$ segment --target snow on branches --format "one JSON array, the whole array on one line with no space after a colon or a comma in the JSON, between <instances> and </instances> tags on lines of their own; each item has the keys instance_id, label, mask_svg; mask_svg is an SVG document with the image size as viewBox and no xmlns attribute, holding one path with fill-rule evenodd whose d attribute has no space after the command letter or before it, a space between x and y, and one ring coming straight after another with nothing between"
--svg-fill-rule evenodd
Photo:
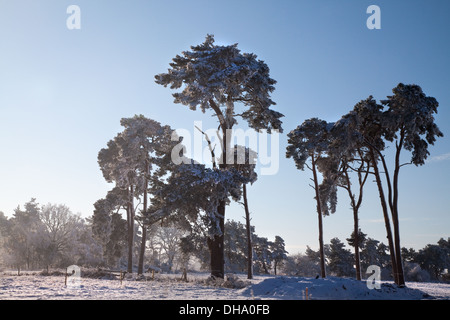
<instances>
[{"instance_id":1,"label":"snow on branches","mask_svg":"<svg viewBox=\"0 0 450 320\"><path fill-rule=\"evenodd\" d=\"M234 103L241 102L246 108L239 115L248 122L249 126L256 130L265 129L269 131L274 128L282 131L280 118L284 115L269 108L276 103L270 97L270 93L274 91L276 81L269 76L269 67L253 53L241 53L236 44L224 46L214 44L214 35L207 35L204 43L191 47L191 51L184 51L181 55L177 55L170 64L171 68L167 72L155 76L156 83L175 89L184 88L181 92L174 93L174 102L189 106L193 111L198 107L204 112L211 107L218 117L222 130L229 129L237 122L235 118L236 114Z\"/></svg>"},{"instance_id":2,"label":"snow on branches","mask_svg":"<svg viewBox=\"0 0 450 320\"><path fill-rule=\"evenodd\" d=\"M315 118L307 120L288 134L288 144L286 156L293 158L298 169L303 170L305 166L312 170L319 218L319 237L321 242L321 214L327 215L329 204L334 211L337 200L335 190L337 185L348 190L354 214L354 233L358 232L358 210L361 204L363 188L369 173L374 173L384 216L395 281L398 285L404 285L399 229L398 197L399 173L402 166L409 163L400 164L400 156L403 149L411 152L411 164L418 166L424 164L429 154L428 146L435 144L436 138L444 136L434 121L434 115L437 111L438 103L435 98L426 96L418 85L407 85L400 83L392 90L393 94L379 104L370 96L365 100L358 102L352 110L335 123L331 123ZM393 173L389 170L384 152L388 142L394 145ZM356 173L359 186L359 197L355 195L351 189L350 172ZM385 178L383 183L381 177L382 173L377 166L381 162ZM324 177L319 187L317 171ZM386 198L383 184L387 186L388 193ZM394 232L391 231L391 218ZM388 209L391 215L389 218Z\"/></svg>"},{"instance_id":3,"label":"snow on branches","mask_svg":"<svg viewBox=\"0 0 450 320\"><path fill-rule=\"evenodd\" d=\"M247 175L240 170L233 168L221 169L213 168L209 168L204 165L192 162L191 164L182 164L176 167L169 178L166 185L157 192L157 196L162 199L165 199L163 208L159 209L170 213L177 220L187 219L191 223L197 223L200 219L202 224L206 226L208 235L212 237L215 235L221 235L223 231L220 227L220 218L223 218L218 211L219 202L224 201L228 204L231 198L237 201L241 198L242 188L242 184L250 182L254 179L254 175Z\"/></svg>"}]
</instances>

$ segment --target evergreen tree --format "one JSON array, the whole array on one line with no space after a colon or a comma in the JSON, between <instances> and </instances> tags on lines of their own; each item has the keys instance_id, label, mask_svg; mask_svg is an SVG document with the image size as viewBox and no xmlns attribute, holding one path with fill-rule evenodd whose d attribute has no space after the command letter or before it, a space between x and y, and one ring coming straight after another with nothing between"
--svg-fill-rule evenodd
<instances>
[{"instance_id":1,"label":"evergreen tree","mask_svg":"<svg viewBox=\"0 0 450 320\"><path fill-rule=\"evenodd\" d=\"M337 276L342 277L351 276L354 272L353 264L354 258L349 250L345 249L345 244L341 242L338 238L334 238L330 240L330 249L328 257L329 261L328 266L331 272Z\"/></svg>"},{"instance_id":2,"label":"evergreen tree","mask_svg":"<svg viewBox=\"0 0 450 320\"><path fill-rule=\"evenodd\" d=\"M342 119L335 123L330 132L331 138L330 146L328 151L330 159L322 170L326 179L347 191L353 213L354 228L353 229L353 242L356 271L356 279L361 281L360 258L360 249L363 240L359 238L359 210L362 204L363 196L363 189L369 174L371 160L368 154L367 149L357 136L358 134L349 124L345 116ZM351 177L355 172L357 183L357 193L355 193L354 183L355 177Z\"/></svg>"},{"instance_id":3,"label":"evergreen tree","mask_svg":"<svg viewBox=\"0 0 450 320\"><path fill-rule=\"evenodd\" d=\"M17 267L19 272L21 267L25 266L29 269L38 262L36 250L37 239L42 232L43 226L39 218L40 210L39 205L33 197L29 202L25 203L24 210L21 210L19 206L15 209L13 217L9 220L10 222L9 236L6 245L9 258L8 263Z\"/></svg>"},{"instance_id":4,"label":"evergreen tree","mask_svg":"<svg viewBox=\"0 0 450 320\"><path fill-rule=\"evenodd\" d=\"M415 261L420 265L422 269L429 271L432 276L437 280L438 280L443 273L445 269L448 269L450 265L450 248L449 244L450 238L445 241L442 237L437 244L428 244L422 249L418 251Z\"/></svg>"},{"instance_id":5,"label":"evergreen tree","mask_svg":"<svg viewBox=\"0 0 450 320\"><path fill-rule=\"evenodd\" d=\"M323 239L323 229L322 216L329 214L328 207L323 199L328 200L333 200L331 203L331 212L335 212L335 199L328 195L336 193L329 191L335 187L332 183L321 185L326 187L327 192L327 196L324 197L319 185L320 183L318 173L322 163L328 161L327 154L330 143L330 138L329 131L333 125L317 118L313 118L303 122L303 124L299 126L288 134L288 143L286 157L293 158L297 168L304 171L305 166L312 171L313 177L313 188L315 191L316 207L318 216L319 236L319 245L321 274L322 278L326 278L325 265L325 257ZM310 159L311 166L306 162ZM321 167L327 167L326 164Z\"/></svg>"},{"instance_id":6,"label":"evergreen tree","mask_svg":"<svg viewBox=\"0 0 450 320\"><path fill-rule=\"evenodd\" d=\"M363 249L367 240L367 234L366 234L359 229L358 232L358 236L359 242L358 240L359 246L362 250ZM355 247L356 242L355 239L356 239L354 230L352 232L349 238L346 239L349 245L353 247Z\"/></svg>"},{"instance_id":7,"label":"evergreen tree","mask_svg":"<svg viewBox=\"0 0 450 320\"><path fill-rule=\"evenodd\" d=\"M253 240L254 250L254 266L255 272L269 274L269 269L270 270L273 259L271 248L273 244L268 238L255 236Z\"/></svg>"},{"instance_id":8,"label":"evergreen tree","mask_svg":"<svg viewBox=\"0 0 450 320\"><path fill-rule=\"evenodd\" d=\"M234 272L242 272L246 269L247 265L247 247L244 241L242 240L246 238L246 227L242 223L232 220L228 220L225 225L224 246L225 244L225 269ZM253 232L255 227L252 227Z\"/></svg>"},{"instance_id":9,"label":"evergreen tree","mask_svg":"<svg viewBox=\"0 0 450 320\"><path fill-rule=\"evenodd\" d=\"M120 213L121 209L126 209L126 191L114 186L114 188L108 192L105 199L98 200L94 205L94 209L91 226L94 239L101 245L103 252L103 261L108 266L116 266L119 260L122 256L127 246L127 221L123 219Z\"/></svg>"},{"instance_id":10,"label":"evergreen tree","mask_svg":"<svg viewBox=\"0 0 450 320\"><path fill-rule=\"evenodd\" d=\"M417 166L424 164L429 154L428 145L434 145L437 137L443 137L443 134L434 122L434 114L437 113L438 103L434 97L429 97L424 94L420 86L416 85L405 85L400 83L393 90L393 96L388 96L386 100L380 102L389 108L383 113L384 136L386 140L395 143L395 155L393 176L391 181L383 156L381 159L385 168L386 180L389 187L389 205L391 210L394 233L394 242L398 276L397 285L405 285L401 255L400 237L398 204L399 192L398 188L400 168L404 165L400 163L401 150L411 151L411 163Z\"/></svg>"},{"instance_id":11,"label":"evergreen tree","mask_svg":"<svg viewBox=\"0 0 450 320\"><path fill-rule=\"evenodd\" d=\"M210 247L214 245L214 241L219 235L223 237L222 216L218 210L219 205L223 200L227 205L230 201L230 198L238 202L242 195L242 183L249 183L249 178L243 175L242 172L232 167L226 169L214 168L208 168L204 165L192 162L192 164L181 164L173 168L173 170L165 185L160 190L157 195L159 202L159 207L152 209L156 213L161 212L168 216L168 219L174 219L181 225L185 227L188 232L200 235L206 238L208 250L215 250ZM221 270L211 270L212 273L223 272Z\"/></svg>"},{"instance_id":12,"label":"evergreen tree","mask_svg":"<svg viewBox=\"0 0 450 320\"><path fill-rule=\"evenodd\" d=\"M247 122L250 127L256 130L265 130L269 132L273 129L281 130L281 120L282 114L271 109L275 104L270 97L270 93L274 91L275 80L269 77L269 67L255 55L250 53L241 53L236 44L225 46L215 45L213 35L207 35L205 42L197 46L192 46L190 51L185 51L175 57L167 73L155 75L156 83L172 89L182 89L182 91L174 93L174 102L184 104L194 111L199 106L203 113L210 108L219 121L219 128L222 134L222 149L219 166L221 170L226 169L229 162L229 158L233 153L229 151L231 130L237 122L236 118L239 116ZM223 232L224 228L226 199L222 199L218 204L217 213L219 231L209 242L209 247L211 251L211 276L224 278L224 259ZM242 112L237 111L238 104L243 106Z\"/></svg>"},{"instance_id":13,"label":"evergreen tree","mask_svg":"<svg viewBox=\"0 0 450 320\"><path fill-rule=\"evenodd\" d=\"M383 183L381 177L381 172L379 168L378 162L384 160L383 152L386 147L383 137L385 130L383 116L383 106L377 103L370 95L368 98L357 103L354 107L352 111L342 117L339 121L340 125L346 127L346 132L351 133L351 141L356 145L367 149L367 153L375 178L378 190L385 224L394 279L397 283L397 277L398 273L396 270L397 266L394 243L391 227L391 221L388 209L388 202L385 195Z\"/></svg>"},{"instance_id":14,"label":"evergreen tree","mask_svg":"<svg viewBox=\"0 0 450 320\"><path fill-rule=\"evenodd\" d=\"M271 252L272 250L272 257L274 264L274 273L276 276L277 272L277 268L282 261L286 259L287 259L287 255L288 253L285 249L285 243L283 239L279 236L275 236L275 240L272 244Z\"/></svg>"},{"instance_id":15,"label":"evergreen tree","mask_svg":"<svg viewBox=\"0 0 450 320\"><path fill-rule=\"evenodd\" d=\"M138 269L138 273L142 273L143 259L143 254L145 250L146 232L146 226L162 218L147 210L148 193L156 191L161 185L160 178L166 174L171 152L176 143L172 140L173 130L168 126L163 126L158 122L140 115L121 119L121 125L126 129L107 143L108 147L101 150L98 155L98 162L106 182L115 182L116 187L126 191L126 203L128 239L128 263L127 272L132 273L133 247L135 231L135 210L134 200L143 197L143 207L141 211L142 215L139 220L142 224L142 239Z\"/></svg>"}]
</instances>

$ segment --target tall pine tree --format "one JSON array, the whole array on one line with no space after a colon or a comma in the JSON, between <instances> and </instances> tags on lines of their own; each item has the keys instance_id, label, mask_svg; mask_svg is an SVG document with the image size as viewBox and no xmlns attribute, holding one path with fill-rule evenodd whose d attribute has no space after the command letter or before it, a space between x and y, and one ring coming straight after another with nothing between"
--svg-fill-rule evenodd
<instances>
[{"instance_id":1,"label":"tall pine tree","mask_svg":"<svg viewBox=\"0 0 450 320\"><path fill-rule=\"evenodd\" d=\"M210 109L217 118L222 136L222 145L221 160L219 166L221 170L226 169L228 160L233 153L230 149L230 138L231 130L237 122L236 118L240 117L246 121L250 127L256 130L265 130L269 132L273 129L282 130L280 118L284 115L270 108L275 104L270 97L275 88L276 81L269 76L269 67L253 53L243 53L237 48L237 44L224 46L214 44L214 35L207 35L204 43L191 47L191 51L185 51L175 57L167 73L155 75L156 83L172 89L183 89L173 94L174 102L188 106L191 110L195 110L199 107L203 113ZM211 254L211 276L224 278L224 254L223 237L226 199L222 199L217 206L218 227L222 231L209 240L209 247ZM240 105L242 110L237 110Z\"/></svg>"}]
</instances>

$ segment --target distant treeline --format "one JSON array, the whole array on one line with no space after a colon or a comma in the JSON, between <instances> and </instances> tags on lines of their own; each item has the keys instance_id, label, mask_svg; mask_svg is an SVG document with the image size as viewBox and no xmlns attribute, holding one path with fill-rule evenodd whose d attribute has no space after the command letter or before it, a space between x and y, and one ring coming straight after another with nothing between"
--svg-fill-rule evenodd
<instances>
[{"instance_id":1,"label":"distant treeline","mask_svg":"<svg viewBox=\"0 0 450 320\"><path fill-rule=\"evenodd\" d=\"M73 213L64 205L47 204L41 206L32 198L22 209L19 205L10 219L0 210L0 267L21 270L34 270L54 268L65 268L73 264L86 267L104 267L127 270L128 236L126 221L119 212L114 212L109 221L99 221L92 217L85 219ZM190 233L171 222L154 224L148 231L146 238L145 266L164 272L175 272L186 268L204 270L209 270L209 254L206 237L200 234ZM267 238L258 236L252 225L253 253L253 268L256 273L277 273L277 267L287 258L284 240L277 235L273 242ZM229 272L245 272L247 267L247 244L245 240L246 228L242 223L229 219L224 226L227 231L225 239L225 269ZM138 257L142 240L142 233L134 232L133 256ZM134 227L138 232L138 222Z\"/></svg>"},{"instance_id":2,"label":"distant treeline","mask_svg":"<svg viewBox=\"0 0 450 320\"><path fill-rule=\"evenodd\" d=\"M402 248L403 263L406 277L406 281L415 281L419 282L432 281L450 281L448 270L450 267L450 238L446 239L442 238L435 244L429 244L417 251L413 249ZM362 240L360 243L360 253L362 272L367 277L372 274L365 274L370 265L374 265L381 268L381 280L393 280L392 267L389 252L389 247L380 241L367 237L365 233L360 232L358 237ZM332 238L329 244L324 244L327 271L333 276L346 277L354 277L355 271L354 260L354 256L351 250L345 248L345 244L338 238ZM319 252L313 250L308 246L306 252L303 254L290 255L284 263L281 271L286 274L313 277L320 274L320 259ZM353 235L347 239L349 246L353 246L354 239Z\"/></svg>"}]
</instances>

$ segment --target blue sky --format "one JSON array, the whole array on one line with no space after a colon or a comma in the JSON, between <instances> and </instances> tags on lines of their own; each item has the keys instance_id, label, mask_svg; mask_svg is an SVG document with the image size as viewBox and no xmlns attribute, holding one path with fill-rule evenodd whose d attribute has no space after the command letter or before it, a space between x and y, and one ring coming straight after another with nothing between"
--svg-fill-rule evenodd
<instances>
[{"instance_id":1,"label":"blue sky","mask_svg":"<svg viewBox=\"0 0 450 320\"><path fill-rule=\"evenodd\" d=\"M258 235L273 239L276 234L283 237L290 253L303 252L309 244L313 249L318 247L317 219L313 191L309 186L310 172L297 171L291 158L285 159L286 133L312 116L335 122L360 100L372 94L377 100L384 99L399 82L419 84L427 95L436 97L440 104L436 122L445 135L430 149L432 158L424 167L402 167L400 186L400 224L403 246L418 248L450 235L450 199L448 195L450 176L450 111L450 65L449 22L450 2L444 0L422 1L298 1L236 0L220 1L168 1L0 0L0 146L2 150L0 164L0 210L10 216L16 207L35 197L39 203L62 203L86 217L92 215L93 203L113 187L105 182L97 164L97 152L121 130L120 118L141 114L175 128L193 129L193 121L202 121L204 129L218 126L211 116L173 103L172 91L154 83L154 75L165 72L174 56L202 42L207 33L214 34L218 44L238 44L242 52L253 52L270 66L272 78L278 81L272 97L277 104L276 110L282 112L284 133L280 137L280 169L276 175L262 177L248 190L252 220ZM385 242L385 231L376 188L371 182L366 191L360 215L361 229L369 236ZM324 220L325 243L335 236L344 241L354 228L348 197L340 192L338 211ZM366 8L374 3L381 8L381 30L368 30ZM67 30L67 6L77 4L81 10L81 30ZM227 218L243 221L244 210L236 204L227 208ZM241 120L238 127L247 128Z\"/></svg>"}]
</instances>

